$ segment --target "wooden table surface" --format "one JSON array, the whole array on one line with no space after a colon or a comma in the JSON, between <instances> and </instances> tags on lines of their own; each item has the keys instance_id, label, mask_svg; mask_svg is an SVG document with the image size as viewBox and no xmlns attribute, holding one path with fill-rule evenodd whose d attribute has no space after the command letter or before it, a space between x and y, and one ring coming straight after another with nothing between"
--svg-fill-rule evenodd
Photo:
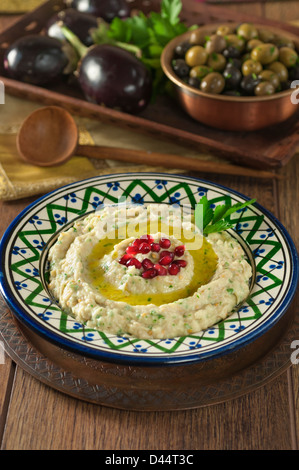
<instances>
[{"instance_id":1,"label":"wooden table surface","mask_svg":"<svg viewBox=\"0 0 299 470\"><path fill-rule=\"evenodd\" d=\"M118 410L81 401L63 394L38 381L11 360L5 352L5 361L0 367L0 449L5 450L91 450L126 450L187 451L208 450L299 450L299 365L293 365L278 377L252 392L227 402L191 410L170 412L138 412ZM299 199L299 158L293 158L289 164L279 171L285 178L281 181L260 180L247 177L200 175L255 198L284 224L298 248L299 244L298 205ZM299 20L298 2L276 2L241 4L240 9L275 19L294 19L295 7L297 3L297 16ZM8 225L23 208L35 199L30 199L0 203L1 236ZM0 29L11 23L16 18L1 16ZM291 306L299 316L298 294ZM227 8L239 8L235 4Z\"/></svg>"}]
</instances>

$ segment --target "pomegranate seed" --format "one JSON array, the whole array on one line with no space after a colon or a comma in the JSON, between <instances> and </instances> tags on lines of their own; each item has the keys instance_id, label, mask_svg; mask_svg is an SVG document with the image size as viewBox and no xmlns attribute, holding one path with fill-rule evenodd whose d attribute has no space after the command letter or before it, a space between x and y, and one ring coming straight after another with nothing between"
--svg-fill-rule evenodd
<instances>
[{"instance_id":1,"label":"pomegranate seed","mask_svg":"<svg viewBox=\"0 0 299 470\"><path fill-rule=\"evenodd\" d=\"M182 268L186 267L187 263L187 261L183 260L176 260L172 262L174 263L172 264L175 264L179 266L181 268Z\"/></svg>"},{"instance_id":2,"label":"pomegranate seed","mask_svg":"<svg viewBox=\"0 0 299 470\"><path fill-rule=\"evenodd\" d=\"M136 255L138 252L139 251L137 246L131 246L133 245L129 246L128 246L126 250L126 253L132 255Z\"/></svg>"},{"instance_id":3,"label":"pomegranate seed","mask_svg":"<svg viewBox=\"0 0 299 470\"><path fill-rule=\"evenodd\" d=\"M175 256L179 257L183 256L183 255L185 251L185 246L183 245L179 246L177 246L174 251Z\"/></svg>"},{"instance_id":4,"label":"pomegranate seed","mask_svg":"<svg viewBox=\"0 0 299 470\"><path fill-rule=\"evenodd\" d=\"M167 269L163 266L162 266L159 264L155 264L154 267L157 271L158 275L162 276L167 275Z\"/></svg>"},{"instance_id":5,"label":"pomegranate seed","mask_svg":"<svg viewBox=\"0 0 299 470\"><path fill-rule=\"evenodd\" d=\"M148 235L142 235L141 237L141 241L144 241L150 244L153 243L154 240L152 236L147 234Z\"/></svg>"},{"instance_id":6,"label":"pomegranate seed","mask_svg":"<svg viewBox=\"0 0 299 470\"><path fill-rule=\"evenodd\" d=\"M139 252L143 254L147 254L151 249L150 245L148 243L144 242L142 242L139 247Z\"/></svg>"},{"instance_id":7,"label":"pomegranate seed","mask_svg":"<svg viewBox=\"0 0 299 470\"><path fill-rule=\"evenodd\" d=\"M171 241L169 239L165 238L161 238L161 239L159 243L162 249L163 248L169 248L171 244Z\"/></svg>"},{"instance_id":8,"label":"pomegranate seed","mask_svg":"<svg viewBox=\"0 0 299 470\"><path fill-rule=\"evenodd\" d=\"M168 269L168 273L171 275L176 275L178 274L180 270L180 266L177 264L172 263L172 264L169 265Z\"/></svg>"},{"instance_id":9,"label":"pomegranate seed","mask_svg":"<svg viewBox=\"0 0 299 470\"><path fill-rule=\"evenodd\" d=\"M173 252L165 251L165 250L160 253L160 261L159 259L160 264L165 265L170 264L173 259L174 259L174 255Z\"/></svg>"},{"instance_id":10,"label":"pomegranate seed","mask_svg":"<svg viewBox=\"0 0 299 470\"><path fill-rule=\"evenodd\" d=\"M142 242L143 241L139 239L135 239L132 243L132 246L136 247L140 248L139 247Z\"/></svg>"},{"instance_id":11,"label":"pomegranate seed","mask_svg":"<svg viewBox=\"0 0 299 470\"><path fill-rule=\"evenodd\" d=\"M157 243L152 243L151 246L151 251L154 252L159 252L161 248L159 244Z\"/></svg>"},{"instance_id":12,"label":"pomegranate seed","mask_svg":"<svg viewBox=\"0 0 299 470\"><path fill-rule=\"evenodd\" d=\"M152 268L147 270L142 273L142 277L146 279L151 279L157 276L157 270L154 268Z\"/></svg>"},{"instance_id":13,"label":"pomegranate seed","mask_svg":"<svg viewBox=\"0 0 299 470\"><path fill-rule=\"evenodd\" d=\"M135 258L131 258L127 263L126 265L127 267L131 266L135 266L137 269L141 269L142 265L140 261Z\"/></svg>"},{"instance_id":14,"label":"pomegranate seed","mask_svg":"<svg viewBox=\"0 0 299 470\"><path fill-rule=\"evenodd\" d=\"M153 268L154 266L153 262L150 259L146 258L142 261L142 267L146 270Z\"/></svg>"},{"instance_id":15,"label":"pomegranate seed","mask_svg":"<svg viewBox=\"0 0 299 470\"><path fill-rule=\"evenodd\" d=\"M170 255L166 255L161 257L159 261L160 264L163 265L169 265L173 260L173 256L171 256L171 253Z\"/></svg>"},{"instance_id":16,"label":"pomegranate seed","mask_svg":"<svg viewBox=\"0 0 299 470\"><path fill-rule=\"evenodd\" d=\"M165 256L170 256L173 260L174 258L174 253L166 250L162 250L164 251L161 251L160 255L160 259Z\"/></svg>"},{"instance_id":17,"label":"pomegranate seed","mask_svg":"<svg viewBox=\"0 0 299 470\"><path fill-rule=\"evenodd\" d=\"M125 254L120 258L119 263L125 265L126 265L129 260L132 259L132 255L128 254Z\"/></svg>"}]
</instances>

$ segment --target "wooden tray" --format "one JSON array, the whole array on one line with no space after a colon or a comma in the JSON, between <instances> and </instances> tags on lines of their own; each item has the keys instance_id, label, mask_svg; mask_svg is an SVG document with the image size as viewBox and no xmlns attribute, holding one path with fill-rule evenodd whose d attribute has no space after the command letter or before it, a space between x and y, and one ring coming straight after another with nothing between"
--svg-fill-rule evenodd
<instances>
[{"instance_id":1,"label":"wooden tray","mask_svg":"<svg viewBox=\"0 0 299 470\"><path fill-rule=\"evenodd\" d=\"M67 84L47 89L12 80L4 76L3 61L3 55L8 45L21 36L29 34L42 32L47 21L51 15L64 7L64 0L50 0L38 8L24 16L16 23L0 35L0 78L4 83L6 93L48 105L53 103L64 107L74 114L104 121L118 126L131 128L138 132L148 133L159 139L168 139L195 147L200 151L212 152L218 156L242 165L264 169L278 168L286 164L294 154L299 144L299 112L282 125L271 127L264 130L252 132L238 132L218 131L194 121L180 109L178 105L168 97L160 97L155 104L151 105L138 116L134 116L86 102L78 88ZM248 21L261 23L289 31L299 35L299 28L275 21L258 18L190 0L184 0L181 18L188 24L196 24L201 25L206 23L236 21ZM159 9L160 1L142 1L134 0L129 2L132 8L142 9L145 13Z\"/></svg>"},{"instance_id":2,"label":"wooden tray","mask_svg":"<svg viewBox=\"0 0 299 470\"><path fill-rule=\"evenodd\" d=\"M295 302L278 323L266 334L238 352L211 361L206 361L190 366L172 366L156 367L125 365L94 360L63 349L47 341L23 325L14 317L0 296L0 340L4 342L5 351L17 365L43 383L65 394L84 401L114 408L139 411L156 411L192 409L222 402L239 397L256 389L275 379L292 365L290 358L290 345L299 333L299 318L296 314Z\"/></svg>"}]
</instances>

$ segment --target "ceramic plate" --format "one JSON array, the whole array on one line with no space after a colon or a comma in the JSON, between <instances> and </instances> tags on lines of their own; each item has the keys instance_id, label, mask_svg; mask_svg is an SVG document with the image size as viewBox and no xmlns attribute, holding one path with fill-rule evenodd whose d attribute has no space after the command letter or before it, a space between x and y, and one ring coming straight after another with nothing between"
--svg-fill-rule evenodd
<instances>
[{"instance_id":1,"label":"ceramic plate","mask_svg":"<svg viewBox=\"0 0 299 470\"><path fill-rule=\"evenodd\" d=\"M258 204L235 213L230 217L236 222L235 229L230 233L241 242L255 273L249 298L224 321L197 334L172 339L154 340L143 340L107 334L87 328L63 312L47 290L48 250L60 232L72 224L74 220L96 210L104 204L115 204L124 196L129 203L145 204L152 203L187 204L193 207L204 194L216 205L230 199L231 204L248 200L246 196L219 185L198 179L161 173L136 173L112 175L92 178L63 187L37 200L23 211L7 229L2 239L0 250L1 264L0 277L2 294L12 311L19 320L46 339L68 350L101 360L122 363L159 365L192 363L217 357L234 351L253 341L267 331L283 316L293 297L298 280L298 260L295 247L285 228L266 210Z\"/></svg>"}]
</instances>

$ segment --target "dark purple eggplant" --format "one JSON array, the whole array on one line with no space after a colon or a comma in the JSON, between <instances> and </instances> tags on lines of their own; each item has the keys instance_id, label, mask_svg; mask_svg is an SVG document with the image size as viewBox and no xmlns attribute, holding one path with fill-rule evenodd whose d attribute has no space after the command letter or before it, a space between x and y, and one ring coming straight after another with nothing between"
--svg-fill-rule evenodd
<instances>
[{"instance_id":1,"label":"dark purple eggplant","mask_svg":"<svg viewBox=\"0 0 299 470\"><path fill-rule=\"evenodd\" d=\"M76 71L78 82L86 99L91 102L113 108L121 110L125 112L135 114L141 112L148 104L151 98L152 88L152 77L150 72L146 66L131 52L113 44L99 44L88 47L84 46L76 36L66 27L62 27L65 36L75 49L81 58Z\"/></svg>"},{"instance_id":2,"label":"dark purple eggplant","mask_svg":"<svg viewBox=\"0 0 299 470\"><path fill-rule=\"evenodd\" d=\"M123 18L130 16L130 10L128 5L125 0L68 0L67 2L68 6L77 10L81 12L90 14L98 18L102 18L109 23L116 17Z\"/></svg>"},{"instance_id":3,"label":"dark purple eggplant","mask_svg":"<svg viewBox=\"0 0 299 470\"><path fill-rule=\"evenodd\" d=\"M91 33L92 29L98 28L98 19L91 15L86 13L82 13L72 8L61 11L51 17L47 25L46 32L48 36L53 37L60 40L65 40L65 37L61 29L62 24L68 27L80 40L84 45L89 46L93 44L93 41Z\"/></svg>"},{"instance_id":4,"label":"dark purple eggplant","mask_svg":"<svg viewBox=\"0 0 299 470\"><path fill-rule=\"evenodd\" d=\"M51 84L59 81L74 71L78 62L78 55L70 44L47 36L35 35L30 35L22 37L9 46L5 53L4 60L4 67L7 74L14 79L32 84L41 86Z\"/></svg>"},{"instance_id":5,"label":"dark purple eggplant","mask_svg":"<svg viewBox=\"0 0 299 470\"><path fill-rule=\"evenodd\" d=\"M131 53L114 45L103 44L91 47L87 54L81 60L78 72L78 80L82 90L87 100L98 104L102 104L110 108L116 108L128 113L136 114L144 109L149 103L151 96L151 76L147 68Z\"/></svg>"}]
</instances>

